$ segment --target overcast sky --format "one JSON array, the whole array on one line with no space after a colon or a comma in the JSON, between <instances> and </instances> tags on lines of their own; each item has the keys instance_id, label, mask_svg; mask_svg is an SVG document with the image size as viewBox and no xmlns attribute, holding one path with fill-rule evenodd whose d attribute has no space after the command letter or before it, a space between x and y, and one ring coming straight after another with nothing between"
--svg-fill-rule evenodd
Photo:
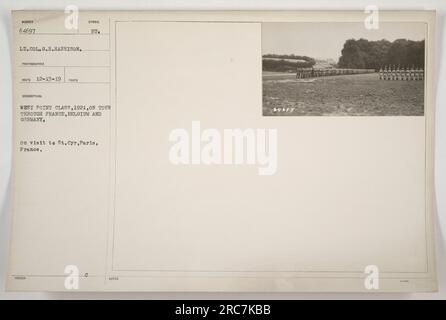
<instances>
[{"instance_id":1,"label":"overcast sky","mask_svg":"<svg viewBox=\"0 0 446 320\"><path fill-rule=\"evenodd\" d=\"M262 54L274 53L277 54L287 54L304 55L316 58L326 59L331 58L337 62L341 54L341 51L346 40L351 38L355 39L364 38L370 40L377 40L386 39L390 41L401 38L413 40L421 40L425 39L426 24L422 23L407 23L403 22L393 23L380 23L378 30L368 30L364 27L364 23L354 23L332 22L323 23L319 22L315 23L294 23L262 23Z\"/></svg>"}]
</instances>

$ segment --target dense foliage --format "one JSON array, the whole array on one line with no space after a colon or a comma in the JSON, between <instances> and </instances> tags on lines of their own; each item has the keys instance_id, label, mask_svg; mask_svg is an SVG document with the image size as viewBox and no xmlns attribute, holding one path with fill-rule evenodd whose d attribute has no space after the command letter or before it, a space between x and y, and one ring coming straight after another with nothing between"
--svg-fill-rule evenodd
<instances>
[{"instance_id":1,"label":"dense foliage","mask_svg":"<svg viewBox=\"0 0 446 320\"><path fill-rule=\"evenodd\" d=\"M392 65L404 67L413 67L424 68L424 48L425 44L424 40L420 41L415 41L404 39L399 39L392 42L387 40L371 41L364 39L355 40L354 38L346 41L342 50L342 55L339 60L338 68L360 68L373 69L377 70L381 67Z\"/></svg>"}]
</instances>

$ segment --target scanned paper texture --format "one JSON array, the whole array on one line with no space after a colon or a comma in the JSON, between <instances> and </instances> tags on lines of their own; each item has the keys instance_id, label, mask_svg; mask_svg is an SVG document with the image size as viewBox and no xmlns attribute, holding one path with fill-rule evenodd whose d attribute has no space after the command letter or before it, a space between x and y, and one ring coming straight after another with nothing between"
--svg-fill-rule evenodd
<instances>
[{"instance_id":1,"label":"scanned paper texture","mask_svg":"<svg viewBox=\"0 0 446 320\"><path fill-rule=\"evenodd\" d=\"M435 216L433 194L434 55L435 12L381 12L379 29L366 29L363 12L78 12L77 25L69 14L56 11L17 11L13 13L14 101L13 225L8 290L71 291L192 291L269 292L327 291L342 292L408 292L436 290L433 224Z\"/></svg>"}]
</instances>

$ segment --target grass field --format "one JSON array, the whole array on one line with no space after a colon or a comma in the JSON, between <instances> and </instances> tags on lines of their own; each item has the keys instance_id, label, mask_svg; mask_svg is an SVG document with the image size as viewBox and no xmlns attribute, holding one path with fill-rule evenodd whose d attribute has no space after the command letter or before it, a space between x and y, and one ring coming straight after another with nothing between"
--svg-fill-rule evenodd
<instances>
[{"instance_id":1,"label":"grass field","mask_svg":"<svg viewBox=\"0 0 446 320\"><path fill-rule=\"evenodd\" d=\"M312 79L296 80L294 74L264 72L263 77L263 115L270 116L312 116L321 115L344 116L419 116L424 114L424 81L389 81L379 80L378 73L370 74L333 76Z\"/></svg>"}]
</instances>

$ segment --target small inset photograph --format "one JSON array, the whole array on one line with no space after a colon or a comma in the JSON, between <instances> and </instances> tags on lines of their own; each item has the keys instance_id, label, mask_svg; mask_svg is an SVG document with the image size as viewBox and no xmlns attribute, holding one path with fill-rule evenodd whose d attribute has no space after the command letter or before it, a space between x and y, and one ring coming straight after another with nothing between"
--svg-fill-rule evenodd
<instances>
[{"instance_id":1,"label":"small inset photograph","mask_svg":"<svg viewBox=\"0 0 446 320\"><path fill-rule=\"evenodd\" d=\"M364 23L325 22L309 23L262 23L262 70L263 92L263 116L424 116L425 45L426 27L425 23L397 22L384 22L379 24L377 29L367 29Z\"/></svg>"}]
</instances>

